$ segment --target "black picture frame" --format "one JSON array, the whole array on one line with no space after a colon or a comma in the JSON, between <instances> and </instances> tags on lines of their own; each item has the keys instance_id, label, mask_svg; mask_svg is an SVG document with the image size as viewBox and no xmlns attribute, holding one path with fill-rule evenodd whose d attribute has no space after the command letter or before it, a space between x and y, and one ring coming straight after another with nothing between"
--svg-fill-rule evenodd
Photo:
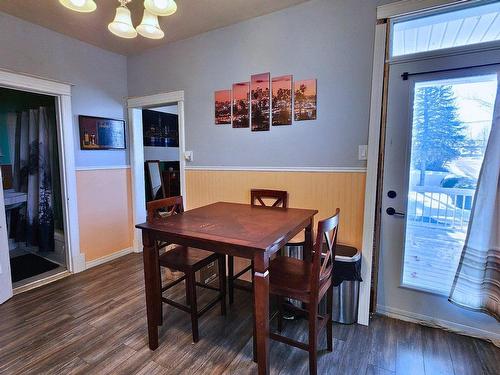
<instances>
[{"instance_id":1,"label":"black picture frame","mask_svg":"<svg viewBox=\"0 0 500 375\"><path fill-rule=\"evenodd\" d=\"M80 148L82 150L122 150L126 149L126 142L125 121L116 119L92 116L84 115L79 115Z\"/></svg>"}]
</instances>

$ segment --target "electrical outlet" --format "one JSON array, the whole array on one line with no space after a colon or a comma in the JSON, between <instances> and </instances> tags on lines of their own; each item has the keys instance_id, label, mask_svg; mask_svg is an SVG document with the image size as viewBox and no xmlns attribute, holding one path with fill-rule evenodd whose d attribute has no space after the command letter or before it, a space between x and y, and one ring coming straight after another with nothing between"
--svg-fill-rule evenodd
<instances>
[{"instance_id":1,"label":"electrical outlet","mask_svg":"<svg viewBox=\"0 0 500 375\"><path fill-rule=\"evenodd\" d=\"M367 145L359 145L358 148L358 159L361 160L367 160Z\"/></svg>"}]
</instances>

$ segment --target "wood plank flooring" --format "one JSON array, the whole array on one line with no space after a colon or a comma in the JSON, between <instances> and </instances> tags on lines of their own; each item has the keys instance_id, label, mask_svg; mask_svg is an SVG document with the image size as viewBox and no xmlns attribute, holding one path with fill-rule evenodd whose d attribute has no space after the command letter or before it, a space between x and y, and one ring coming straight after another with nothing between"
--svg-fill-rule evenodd
<instances>
[{"instance_id":1,"label":"wood plank flooring","mask_svg":"<svg viewBox=\"0 0 500 375\"><path fill-rule=\"evenodd\" d=\"M164 310L164 325L160 331L160 346L155 352L148 350L142 263L141 254L131 254L106 264L28 292L15 296L0 307L0 374L256 374L256 365L252 360L252 332L251 295L238 290L233 304L226 317L220 317L218 308L214 308L200 319L200 341L196 344L191 343L190 320L187 314L167 306ZM500 350L487 342L409 323L378 316L373 318L370 327L334 324L334 352L327 353L324 334L320 341L319 374L358 374L362 375L427 374L500 374ZM308 374L307 353L277 342L271 342L270 357L272 374ZM293 320L285 325L285 333L295 338L306 340L306 322ZM184 300L184 287L182 283L170 293L172 298ZM207 294L200 296L200 304L212 296Z\"/></svg>"}]
</instances>

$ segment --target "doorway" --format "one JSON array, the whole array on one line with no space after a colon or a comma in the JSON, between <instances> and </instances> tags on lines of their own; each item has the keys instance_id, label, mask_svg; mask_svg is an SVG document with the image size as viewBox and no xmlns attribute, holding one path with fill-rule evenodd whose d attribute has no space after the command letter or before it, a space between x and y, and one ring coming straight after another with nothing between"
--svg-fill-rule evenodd
<instances>
[{"instance_id":1,"label":"doorway","mask_svg":"<svg viewBox=\"0 0 500 375\"><path fill-rule=\"evenodd\" d=\"M160 107L155 107L142 110L143 139L145 168L145 190L146 202L158 199L181 195L180 190L179 122L178 109L177 103Z\"/></svg>"},{"instance_id":2,"label":"doorway","mask_svg":"<svg viewBox=\"0 0 500 375\"><path fill-rule=\"evenodd\" d=\"M20 293L56 280L69 274L83 271L85 267L85 256L80 252L76 184L76 177L74 155L76 138L71 106L71 85L64 83L7 71L0 70L0 87L35 94L45 95L52 98L54 104L57 129L57 145L59 153L60 180L62 203L62 223L64 230L65 265L68 270L18 287L13 291L11 278L8 239L3 188L0 195L0 304L12 297L13 293ZM5 178L0 168L0 179L4 184Z\"/></svg>"},{"instance_id":3,"label":"doorway","mask_svg":"<svg viewBox=\"0 0 500 375\"><path fill-rule=\"evenodd\" d=\"M388 91L381 209L380 262L376 311L404 319L423 322L486 338L498 337L498 329L495 320L486 315L462 309L447 301L464 243L478 177L492 124L493 109L496 97L500 66L493 63L500 61L500 50L487 51L395 63L390 66Z\"/></svg>"},{"instance_id":4,"label":"doorway","mask_svg":"<svg viewBox=\"0 0 500 375\"><path fill-rule=\"evenodd\" d=\"M141 223L146 221L146 202L150 199L157 198L159 193L162 196L182 195L184 199L184 205L186 199L185 172L184 104L184 91L167 93L127 99L128 110L132 174L134 219L134 223ZM138 252L142 251L142 238L139 230L134 230L134 249ZM177 122L177 126L159 126L161 121L168 121L167 118ZM155 176L153 183L149 182L151 176ZM146 165L146 161L154 162ZM153 126L148 126L147 121ZM153 169L148 169L150 164ZM148 117L152 117L151 122Z\"/></svg>"},{"instance_id":5,"label":"doorway","mask_svg":"<svg viewBox=\"0 0 500 375\"><path fill-rule=\"evenodd\" d=\"M11 277L14 289L22 286L66 271L65 235L63 214L61 181L55 96L31 93L7 88L0 88L0 163L2 168L4 205L6 218Z\"/></svg>"}]
</instances>

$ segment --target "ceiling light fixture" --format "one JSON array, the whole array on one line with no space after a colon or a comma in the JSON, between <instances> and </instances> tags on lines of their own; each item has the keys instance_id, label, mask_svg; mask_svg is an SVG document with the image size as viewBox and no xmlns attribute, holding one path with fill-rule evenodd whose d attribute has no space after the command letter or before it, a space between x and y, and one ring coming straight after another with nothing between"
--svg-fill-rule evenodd
<instances>
[{"instance_id":1,"label":"ceiling light fixture","mask_svg":"<svg viewBox=\"0 0 500 375\"><path fill-rule=\"evenodd\" d=\"M137 32L132 23L130 10L127 8L126 4L132 0L119 0L120 6L116 10L116 14L114 20L108 26L109 31L116 35L120 37L129 39L137 37Z\"/></svg>"},{"instance_id":2,"label":"ceiling light fixture","mask_svg":"<svg viewBox=\"0 0 500 375\"><path fill-rule=\"evenodd\" d=\"M159 25L158 18L157 16L151 13L146 9L144 9L144 13L143 18L140 25L136 29L139 34L145 37L152 39L161 39L164 37L164 33L161 29Z\"/></svg>"},{"instance_id":3,"label":"ceiling light fixture","mask_svg":"<svg viewBox=\"0 0 500 375\"><path fill-rule=\"evenodd\" d=\"M92 0L59 0L60 3L67 8L78 12L86 12L84 13L92 12L97 9L96 3Z\"/></svg>"},{"instance_id":4,"label":"ceiling light fixture","mask_svg":"<svg viewBox=\"0 0 500 375\"><path fill-rule=\"evenodd\" d=\"M117 7L114 20L108 24L109 31L115 35L120 37L130 39L134 38L139 34L146 38L155 39L163 39L164 33L159 26L158 16L168 16L174 14L177 9L177 5L174 0L144 0L144 13L141 23L135 29L132 23L131 13L127 6L132 0L117 0L121 4ZM95 0L58 0L62 5L72 10L80 12L93 12L96 8Z\"/></svg>"},{"instance_id":5,"label":"ceiling light fixture","mask_svg":"<svg viewBox=\"0 0 500 375\"><path fill-rule=\"evenodd\" d=\"M175 0L144 0L144 7L151 13L157 16L168 16L174 14L177 10L177 5Z\"/></svg>"}]
</instances>

